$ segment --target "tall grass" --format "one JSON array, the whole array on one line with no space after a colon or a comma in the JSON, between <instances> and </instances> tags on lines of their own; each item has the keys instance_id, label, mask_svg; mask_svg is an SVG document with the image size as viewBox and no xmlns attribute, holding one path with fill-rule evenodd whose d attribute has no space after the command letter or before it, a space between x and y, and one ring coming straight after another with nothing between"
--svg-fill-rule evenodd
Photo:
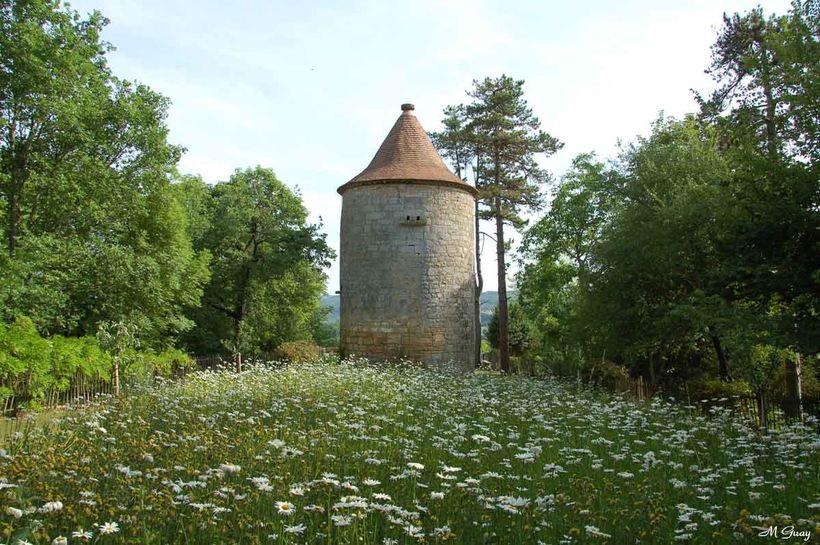
<instances>
[{"instance_id":1,"label":"tall grass","mask_svg":"<svg viewBox=\"0 0 820 545\"><path fill-rule=\"evenodd\" d=\"M640 404L555 381L545 382L525 378L437 373L410 366L372 367L356 361L337 365L317 364L251 368L239 374L226 371L201 372L94 408L70 414L46 427L7 435L0 461L0 486L4 495L0 521L5 543L83 543L347 543L354 544L465 543L729 543L756 539L759 532L772 525L820 536L820 436L810 427L792 427L764 437L717 407L710 416L660 400Z\"/></svg>"}]
</instances>

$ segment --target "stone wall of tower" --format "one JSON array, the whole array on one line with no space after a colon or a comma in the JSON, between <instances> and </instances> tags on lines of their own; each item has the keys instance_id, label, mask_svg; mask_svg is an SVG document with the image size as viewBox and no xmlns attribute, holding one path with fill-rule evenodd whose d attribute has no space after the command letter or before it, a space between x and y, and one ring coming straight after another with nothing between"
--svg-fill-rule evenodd
<instances>
[{"instance_id":1,"label":"stone wall of tower","mask_svg":"<svg viewBox=\"0 0 820 545\"><path fill-rule=\"evenodd\" d=\"M347 355L353 354L374 359L406 358L439 366L451 361L466 370L472 368L474 355L474 196L467 190L445 184L428 184L416 181L392 182L354 186L344 191L341 224L341 350Z\"/></svg>"}]
</instances>

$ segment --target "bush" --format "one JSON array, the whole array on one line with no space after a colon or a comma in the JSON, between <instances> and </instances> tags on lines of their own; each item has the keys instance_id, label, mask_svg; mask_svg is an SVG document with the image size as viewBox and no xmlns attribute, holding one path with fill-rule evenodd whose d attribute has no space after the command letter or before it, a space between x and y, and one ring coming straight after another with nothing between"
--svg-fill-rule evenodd
<instances>
[{"instance_id":1,"label":"bush","mask_svg":"<svg viewBox=\"0 0 820 545\"><path fill-rule=\"evenodd\" d=\"M319 362L321 355L319 347L315 344L309 341L289 341L281 344L276 350L274 354L277 359L290 362Z\"/></svg>"},{"instance_id":2,"label":"bush","mask_svg":"<svg viewBox=\"0 0 820 545\"><path fill-rule=\"evenodd\" d=\"M703 377L690 383L688 389L689 397L694 400L701 400L737 396L750 396L754 394L747 381L742 380L738 380L730 382L723 381L716 377Z\"/></svg>"},{"instance_id":3,"label":"bush","mask_svg":"<svg viewBox=\"0 0 820 545\"><path fill-rule=\"evenodd\" d=\"M71 338L56 336L49 338L42 338L32 321L26 317L18 317L11 324L5 325L0 322L0 378L7 386L0 389L0 398L5 398L15 394L25 406L37 408L50 390L61 392L68 390L71 380L78 372L88 377L109 379L112 364L110 356L101 350L95 338L91 337Z\"/></svg>"},{"instance_id":4,"label":"bush","mask_svg":"<svg viewBox=\"0 0 820 545\"><path fill-rule=\"evenodd\" d=\"M593 366L590 371L591 375L590 380L607 389L617 389L623 387L626 382L630 379L629 372L625 367L610 361L606 361L601 364Z\"/></svg>"},{"instance_id":5,"label":"bush","mask_svg":"<svg viewBox=\"0 0 820 545\"><path fill-rule=\"evenodd\" d=\"M0 402L13 395L26 408L39 408L50 391L65 392L70 388L73 378L79 374L87 378L111 381L113 364L111 355L102 349L96 337L64 337L57 335L46 338L40 335L32 320L26 317L19 317L9 324L0 324ZM193 361L183 350L169 349L159 353L151 351L137 351L132 348L121 353L121 375L124 381L133 382L148 381L157 376L170 376L174 369L194 365Z\"/></svg>"},{"instance_id":6,"label":"bush","mask_svg":"<svg viewBox=\"0 0 820 545\"><path fill-rule=\"evenodd\" d=\"M184 351L172 348L159 353L151 350L139 352L130 349L123 354L123 374L124 380L130 383L136 382L143 383L149 382L155 377L170 377L176 369L191 367L195 365L195 361Z\"/></svg>"}]
</instances>

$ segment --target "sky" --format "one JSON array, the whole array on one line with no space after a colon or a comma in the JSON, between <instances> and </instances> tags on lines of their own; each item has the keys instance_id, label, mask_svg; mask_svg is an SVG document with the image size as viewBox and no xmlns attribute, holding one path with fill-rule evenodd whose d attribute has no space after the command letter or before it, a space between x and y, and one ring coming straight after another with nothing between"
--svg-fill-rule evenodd
<instances>
[{"instance_id":1,"label":"sky","mask_svg":"<svg viewBox=\"0 0 820 545\"><path fill-rule=\"evenodd\" d=\"M233 171L259 165L273 169L281 181L300 191L313 223L321 221L329 245L338 252L341 199L335 190L367 166L407 101L416 105L415 114L426 131L440 130L443 107L469 101L466 92L474 80L506 74L525 81L523 94L546 131L566 144L560 152L539 162L558 180L578 153L595 151L603 160L618 153L618 144L647 133L660 112L677 117L696 110L692 89L708 94L713 82L704 73L723 13L744 12L760 4L767 14L788 12L789 0L581 0L575 1L389 0L315 1L273 0L76 0L70 5L82 14L99 9L110 21L102 36L117 48L108 58L115 76L144 83L172 100L167 120L171 142L187 148L179 166L181 173L198 174L209 184L227 180ZM485 290L496 290L494 246L488 239L482 254ZM328 293L339 289L338 261L328 271Z\"/></svg>"}]
</instances>

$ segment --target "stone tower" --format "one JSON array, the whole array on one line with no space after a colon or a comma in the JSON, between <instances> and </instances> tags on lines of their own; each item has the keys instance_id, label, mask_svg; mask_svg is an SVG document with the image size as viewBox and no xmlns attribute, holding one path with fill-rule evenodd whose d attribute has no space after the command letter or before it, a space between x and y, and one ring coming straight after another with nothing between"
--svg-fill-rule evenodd
<instances>
[{"instance_id":1,"label":"stone tower","mask_svg":"<svg viewBox=\"0 0 820 545\"><path fill-rule=\"evenodd\" d=\"M341 224L341 324L341 349L344 354L379 359L404 357L438 367L451 361L466 370L474 366L474 206L476 191L449 171L415 116L412 104L403 104L401 114L367 168L337 190L343 197Z\"/></svg>"}]
</instances>

